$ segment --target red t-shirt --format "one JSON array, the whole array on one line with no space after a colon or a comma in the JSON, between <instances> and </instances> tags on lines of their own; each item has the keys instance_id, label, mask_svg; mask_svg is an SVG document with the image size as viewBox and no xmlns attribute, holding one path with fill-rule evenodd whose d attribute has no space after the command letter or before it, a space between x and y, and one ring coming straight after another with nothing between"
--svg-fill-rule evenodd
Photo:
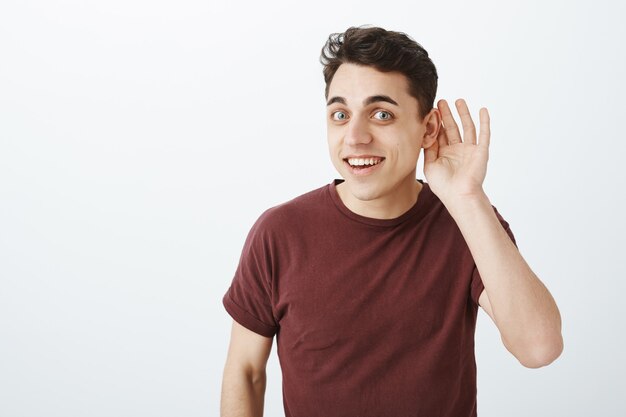
<instances>
[{"instance_id":1,"label":"red t-shirt","mask_svg":"<svg viewBox=\"0 0 626 417\"><path fill-rule=\"evenodd\" d=\"M417 417L471 417L477 415L474 338L479 296L484 287L468 247L453 218L425 181L418 179L423 186L413 207L395 219L374 219L355 214L344 205L334 187L344 180L337 180L263 212L249 232L231 285L223 298L224 309L241 325L263 336L277 338L277 352L282 372L285 417ZM508 224L492 205L498 218L514 243L515 239Z\"/></svg>"}]
</instances>

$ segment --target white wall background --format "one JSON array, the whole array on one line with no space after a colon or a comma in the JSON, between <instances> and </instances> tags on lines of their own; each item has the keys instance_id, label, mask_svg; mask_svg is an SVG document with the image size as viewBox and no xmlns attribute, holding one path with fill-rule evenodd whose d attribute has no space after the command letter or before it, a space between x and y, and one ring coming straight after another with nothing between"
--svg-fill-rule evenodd
<instances>
[{"instance_id":1,"label":"white wall background","mask_svg":"<svg viewBox=\"0 0 626 417\"><path fill-rule=\"evenodd\" d=\"M616 1L432 2L356 1L310 3L116 0L108 1L7 0L0 3L0 417L71 416L218 416L222 372L229 341L231 320L220 302L232 278L246 234L262 210L325 184L337 176L327 155L323 83L319 53L329 34L367 23L407 33L427 48L440 73L439 98L466 98L476 121L479 107L488 106L492 121L491 153L485 187L492 202L510 223L523 255L555 297L562 313L565 351L551 366L535 370L522 367L501 343L497 329L481 309L476 337L479 416L625 416L626 407L624 315L625 267L624 128L626 82L624 3ZM283 416L280 371L274 345L268 370L266 416Z\"/></svg>"}]
</instances>

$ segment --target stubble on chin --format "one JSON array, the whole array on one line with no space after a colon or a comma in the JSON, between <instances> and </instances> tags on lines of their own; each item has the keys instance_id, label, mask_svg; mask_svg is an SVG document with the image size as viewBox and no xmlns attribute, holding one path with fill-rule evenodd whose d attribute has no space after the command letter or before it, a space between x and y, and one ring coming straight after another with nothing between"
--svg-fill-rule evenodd
<instances>
[{"instance_id":1,"label":"stubble on chin","mask_svg":"<svg viewBox=\"0 0 626 417\"><path fill-rule=\"evenodd\" d=\"M379 188L378 184L356 184L344 178L344 182L337 186L338 191L341 197L345 200L346 198L355 201L361 201L359 202L370 201L379 198L381 194Z\"/></svg>"}]
</instances>

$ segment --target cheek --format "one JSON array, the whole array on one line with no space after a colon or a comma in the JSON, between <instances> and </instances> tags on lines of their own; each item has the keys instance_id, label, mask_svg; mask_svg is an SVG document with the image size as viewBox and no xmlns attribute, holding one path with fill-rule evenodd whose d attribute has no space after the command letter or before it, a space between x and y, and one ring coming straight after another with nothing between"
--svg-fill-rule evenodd
<instances>
[{"instance_id":1,"label":"cheek","mask_svg":"<svg viewBox=\"0 0 626 417\"><path fill-rule=\"evenodd\" d=\"M405 166L413 168L416 163L419 156L420 148L416 141L408 140L397 141L394 145L394 159L396 159L399 166L400 165Z\"/></svg>"},{"instance_id":2,"label":"cheek","mask_svg":"<svg viewBox=\"0 0 626 417\"><path fill-rule=\"evenodd\" d=\"M330 152L333 159L338 158L339 158L339 154L341 150L341 147L338 141L330 139L328 141L328 148Z\"/></svg>"},{"instance_id":3,"label":"cheek","mask_svg":"<svg viewBox=\"0 0 626 417\"><path fill-rule=\"evenodd\" d=\"M340 166L343 162L340 157L341 153L341 147L340 142L331 137L329 137L327 141L328 149L329 156L331 161L335 166Z\"/></svg>"},{"instance_id":4,"label":"cheek","mask_svg":"<svg viewBox=\"0 0 626 417\"><path fill-rule=\"evenodd\" d=\"M335 148L338 146L338 142L335 135L330 132L328 132L327 137L327 143L330 149Z\"/></svg>"}]
</instances>

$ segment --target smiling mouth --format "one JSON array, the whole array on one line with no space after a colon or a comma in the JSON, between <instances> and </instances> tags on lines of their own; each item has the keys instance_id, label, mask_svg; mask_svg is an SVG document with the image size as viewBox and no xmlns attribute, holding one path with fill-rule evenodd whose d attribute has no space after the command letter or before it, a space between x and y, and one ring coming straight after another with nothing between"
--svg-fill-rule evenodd
<instances>
[{"instance_id":1,"label":"smiling mouth","mask_svg":"<svg viewBox=\"0 0 626 417\"><path fill-rule=\"evenodd\" d=\"M372 167L377 165L382 162L386 158L382 157L369 157L365 158L344 158L343 160L352 168L358 170Z\"/></svg>"}]
</instances>

